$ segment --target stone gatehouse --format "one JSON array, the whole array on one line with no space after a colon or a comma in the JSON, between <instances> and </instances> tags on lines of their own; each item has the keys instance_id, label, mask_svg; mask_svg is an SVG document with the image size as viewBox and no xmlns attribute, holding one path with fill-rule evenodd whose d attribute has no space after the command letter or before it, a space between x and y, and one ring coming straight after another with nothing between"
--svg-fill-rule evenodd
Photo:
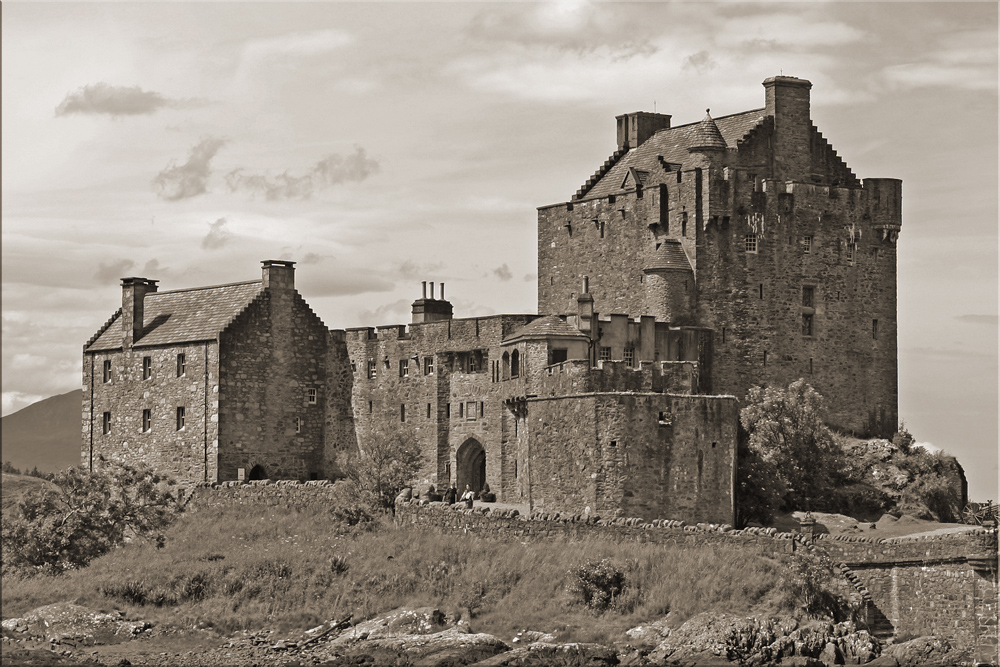
<instances>
[{"instance_id":1,"label":"stone gatehouse","mask_svg":"<svg viewBox=\"0 0 1000 667\"><path fill-rule=\"evenodd\" d=\"M163 293L147 278L123 278L122 307L84 348L83 464L95 467L103 460L145 461L188 482L268 478L304 479L337 477L336 454L401 431L418 444L424 461L416 482L493 490L499 499L551 511L725 522L733 521L738 401L754 383L786 384L802 376L828 398L834 426L863 436L890 436L897 426L896 317L896 241L901 225L901 183L893 179L858 179L810 121L809 81L781 76L764 80L764 107L676 126L669 115L638 112L617 117L617 149L569 200L538 209L538 313L460 319L433 282L413 304L411 323L330 331L295 290L293 261L264 261L262 280Z\"/></svg>"}]
</instances>

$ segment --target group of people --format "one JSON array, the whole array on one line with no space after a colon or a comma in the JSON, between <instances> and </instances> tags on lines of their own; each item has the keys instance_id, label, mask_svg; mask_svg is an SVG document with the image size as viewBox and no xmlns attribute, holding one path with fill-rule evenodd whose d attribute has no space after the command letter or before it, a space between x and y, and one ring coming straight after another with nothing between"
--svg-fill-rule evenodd
<instances>
[{"instance_id":1,"label":"group of people","mask_svg":"<svg viewBox=\"0 0 1000 667\"><path fill-rule=\"evenodd\" d=\"M468 508L472 508L475 494L471 489L469 485L466 485L464 493L458 499L456 486L453 482L452 484L445 493L444 501L449 505L455 504L457 499L458 500L465 503Z\"/></svg>"}]
</instances>

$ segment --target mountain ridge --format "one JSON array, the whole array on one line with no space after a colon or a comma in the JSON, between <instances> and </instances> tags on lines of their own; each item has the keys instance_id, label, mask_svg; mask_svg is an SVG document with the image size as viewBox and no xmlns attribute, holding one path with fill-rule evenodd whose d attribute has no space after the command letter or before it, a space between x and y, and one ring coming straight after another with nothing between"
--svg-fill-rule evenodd
<instances>
[{"instance_id":1,"label":"mountain ridge","mask_svg":"<svg viewBox=\"0 0 1000 667\"><path fill-rule=\"evenodd\" d=\"M27 472L35 467L44 472L56 471L80 463L81 416L82 390L78 389L41 400L2 418L0 425L2 429L2 461L9 461L17 468Z\"/></svg>"}]
</instances>

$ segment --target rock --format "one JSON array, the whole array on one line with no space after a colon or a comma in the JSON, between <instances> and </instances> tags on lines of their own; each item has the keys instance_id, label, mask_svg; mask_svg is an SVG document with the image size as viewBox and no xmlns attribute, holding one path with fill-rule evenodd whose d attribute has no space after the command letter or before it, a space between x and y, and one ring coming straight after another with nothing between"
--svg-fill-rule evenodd
<instances>
[{"instance_id":1,"label":"rock","mask_svg":"<svg viewBox=\"0 0 1000 667\"><path fill-rule=\"evenodd\" d=\"M943 667L971 662L968 652L957 649L946 640L930 636L915 639L895 645L886 646L880 657L869 663L872 667Z\"/></svg>"},{"instance_id":2,"label":"rock","mask_svg":"<svg viewBox=\"0 0 1000 667\"><path fill-rule=\"evenodd\" d=\"M131 639L151 627L149 623L142 621L125 621L119 613L104 613L91 610L76 604L61 602L37 608L20 618L4 620L2 626L4 635L20 638L40 637L52 642L69 641L85 645L117 643Z\"/></svg>"},{"instance_id":3,"label":"rock","mask_svg":"<svg viewBox=\"0 0 1000 667\"><path fill-rule=\"evenodd\" d=\"M521 630L512 640L511 644L520 644L525 645L537 642L555 642L555 635L536 631L526 630Z\"/></svg>"},{"instance_id":4,"label":"rock","mask_svg":"<svg viewBox=\"0 0 1000 667\"><path fill-rule=\"evenodd\" d=\"M611 667L618 664L618 657L613 649L598 644L576 643L559 644L544 642L536 642L527 646L519 647L474 664L475 667Z\"/></svg>"},{"instance_id":5,"label":"rock","mask_svg":"<svg viewBox=\"0 0 1000 667\"><path fill-rule=\"evenodd\" d=\"M829 641L819 655L819 660L826 665L837 665L844 664L844 657L837 645Z\"/></svg>"},{"instance_id":6,"label":"rock","mask_svg":"<svg viewBox=\"0 0 1000 667\"><path fill-rule=\"evenodd\" d=\"M668 615L651 623L635 627L626 631L626 635L635 643L657 645L663 642L671 634L671 629L667 626L669 615Z\"/></svg>"}]
</instances>

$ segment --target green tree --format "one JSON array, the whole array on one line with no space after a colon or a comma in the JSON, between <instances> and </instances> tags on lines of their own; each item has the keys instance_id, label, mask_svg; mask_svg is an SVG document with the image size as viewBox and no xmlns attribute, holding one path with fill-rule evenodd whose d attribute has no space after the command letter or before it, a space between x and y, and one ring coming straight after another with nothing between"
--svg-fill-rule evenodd
<instances>
[{"instance_id":1,"label":"green tree","mask_svg":"<svg viewBox=\"0 0 1000 667\"><path fill-rule=\"evenodd\" d=\"M748 447L767 467L763 472L774 475L784 489L781 495L780 509L822 509L842 466L843 453L830 430L825 424L825 408L822 396L800 378L785 388L753 387L748 394L746 407L741 410L741 425L749 434Z\"/></svg>"},{"instance_id":2,"label":"green tree","mask_svg":"<svg viewBox=\"0 0 1000 667\"><path fill-rule=\"evenodd\" d=\"M396 496L414 479L423 461L416 438L411 430L376 424L362 430L358 451L341 454L337 461L343 473L354 485L361 498L372 506L382 509L392 509Z\"/></svg>"},{"instance_id":3,"label":"green tree","mask_svg":"<svg viewBox=\"0 0 1000 667\"><path fill-rule=\"evenodd\" d=\"M134 467L112 464L104 471L94 473L80 467L72 467L54 474L52 484L32 491L25 495L4 519L2 529L3 571L33 571L51 574L82 566L130 538L154 533L168 524L180 507L165 486L171 483L160 478L147 466Z\"/></svg>"}]
</instances>

